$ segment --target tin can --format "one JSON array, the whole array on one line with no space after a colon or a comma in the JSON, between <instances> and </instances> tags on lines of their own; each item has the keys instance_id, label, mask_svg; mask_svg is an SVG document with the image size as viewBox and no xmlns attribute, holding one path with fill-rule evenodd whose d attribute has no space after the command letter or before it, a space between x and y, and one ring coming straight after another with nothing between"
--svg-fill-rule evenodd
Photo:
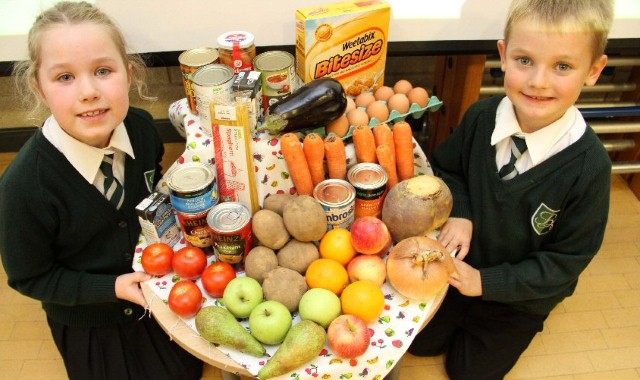
<instances>
[{"instance_id":1,"label":"tin can","mask_svg":"<svg viewBox=\"0 0 640 380\"><path fill-rule=\"evenodd\" d=\"M217 42L219 47L220 63L230 66L236 74L244 70L253 70L253 61L256 56L256 48L254 42L254 35L251 33L243 31L233 31L224 33L218 37Z\"/></svg>"},{"instance_id":2,"label":"tin can","mask_svg":"<svg viewBox=\"0 0 640 380\"><path fill-rule=\"evenodd\" d=\"M181 230L185 239L193 246L205 249L212 246L212 238L207 225L207 217L209 210L198 213L185 213L176 211L176 215L180 224Z\"/></svg>"},{"instance_id":3,"label":"tin can","mask_svg":"<svg viewBox=\"0 0 640 380\"><path fill-rule=\"evenodd\" d=\"M233 69L227 65L219 64L210 64L200 67L191 77L199 116L204 131L210 135L212 127L210 105L215 98L221 98L225 99L230 97L231 89L233 83L234 75Z\"/></svg>"},{"instance_id":4,"label":"tin can","mask_svg":"<svg viewBox=\"0 0 640 380\"><path fill-rule=\"evenodd\" d=\"M385 194L387 187L388 176L386 172L380 165L373 163L359 163L350 168L347 174L348 181L354 186L356 192L355 201L355 219L364 216L371 216L380 218Z\"/></svg>"},{"instance_id":5,"label":"tin can","mask_svg":"<svg viewBox=\"0 0 640 380\"><path fill-rule=\"evenodd\" d=\"M268 113L269 106L284 98L295 90L295 61L293 55L284 51L269 51L260 54L253 60L254 68L262 73L263 92L265 113Z\"/></svg>"},{"instance_id":6,"label":"tin can","mask_svg":"<svg viewBox=\"0 0 640 380\"><path fill-rule=\"evenodd\" d=\"M253 240L251 221L251 211L241 203L237 202L223 202L213 207L207 217L207 223L215 252L217 260L231 264L237 270L242 270L246 256L252 248Z\"/></svg>"},{"instance_id":7,"label":"tin can","mask_svg":"<svg viewBox=\"0 0 640 380\"><path fill-rule=\"evenodd\" d=\"M206 212L218 203L219 198L215 170L211 165L197 162L193 162L178 166L175 170L170 173L167 180L167 185L170 191L170 199L174 209L178 212L189 214L197 214Z\"/></svg>"},{"instance_id":8,"label":"tin can","mask_svg":"<svg viewBox=\"0 0 640 380\"><path fill-rule=\"evenodd\" d=\"M185 92L191 112L195 114L198 114L197 106L191 76L194 73L201 67L209 64L218 63L219 59L219 55L217 49L206 47L201 47L184 51L184 52L179 55L178 60L180 65Z\"/></svg>"},{"instance_id":9,"label":"tin can","mask_svg":"<svg viewBox=\"0 0 640 380\"><path fill-rule=\"evenodd\" d=\"M314 198L321 204L325 212L327 220L327 230L338 228L350 229L354 220L355 200L356 192L354 187L349 182L339 179L330 179L319 182L315 187L313 193Z\"/></svg>"}]
</instances>

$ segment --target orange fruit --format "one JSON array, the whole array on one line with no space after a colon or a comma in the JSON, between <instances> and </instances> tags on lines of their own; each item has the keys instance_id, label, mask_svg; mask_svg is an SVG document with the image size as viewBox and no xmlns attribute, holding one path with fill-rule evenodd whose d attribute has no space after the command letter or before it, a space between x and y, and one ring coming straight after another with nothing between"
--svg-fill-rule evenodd
<instances>
[{"instance_id":1,"label":"orange fruit","mask_svg":"<svg viewBox=\"0 0 640 380\"><path fill-rule=\"evenodd\" d=\"M346 268L341 264L335 260L324 258L319 258L310 263L305 274L306 281L310 288L323 288L331 291L337 295L339 295L348 283L349 280Z\"/></svg>"},{"instance_id":2,"label":"orange fruit","mask_svg":"<svg viewBox=\"0 0 640 380\"><path fill-rule=\"evenodd\" d=\"M348 285L342 292L341 299L342 313L356 315L368 323L373 321L381 315L385 301L383 292L378 285L371 281L367 280L359 280Z\"/></svg>"},{"instance_id":3,"label":"orange fruit","mask_svg":"<svg viewBox=\"0 0 640 380\"><path fill-rule=\"evenodd\" d=\"M322 258L326 258L334 260L345 266L357 253L352 244L350 231L343 228L334 228L326 233L320 241L319 250L320 255Z\"/></svg>"}]
</instances>

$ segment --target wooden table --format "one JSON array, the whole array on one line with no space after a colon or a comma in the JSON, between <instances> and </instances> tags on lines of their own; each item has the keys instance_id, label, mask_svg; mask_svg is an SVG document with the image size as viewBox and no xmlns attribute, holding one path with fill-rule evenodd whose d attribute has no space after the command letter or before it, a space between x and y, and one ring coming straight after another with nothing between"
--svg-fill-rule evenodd
<instances>
[{"instance_id":1,"label":"wooden table","mask_svg":"<svg viewBox=\"0 0 640 380\"><path fill-rule=\"evenodd\" d=\"M224 380L239 379L240 377L255 378L251 373L213 345L200 336L179 317L169 309L169 308L153 291L147 284L142 283L142 290L148 302L152 314L161 326L173 340L186 350L203 361L222 370ZM445 286L436 296L434 300L434 306L431 310L431 313L424 319L421 329L428 323L439 308L449 286ZM399 373L400 365L396 365L386 378L389 379L398 379Z\"/></svg>"}]
</instances>

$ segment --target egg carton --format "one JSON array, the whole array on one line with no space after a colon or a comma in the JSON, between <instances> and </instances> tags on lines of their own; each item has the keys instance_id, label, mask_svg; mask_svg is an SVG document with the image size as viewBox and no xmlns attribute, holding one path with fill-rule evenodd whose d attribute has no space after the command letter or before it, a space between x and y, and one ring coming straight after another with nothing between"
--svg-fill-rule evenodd
<instances>
[{"instance_id":1,"label":"egg carton","mask_svg":"<svg viewBox=\"0 0 640 380\"><path fill-rule=\"evenodd\" d=\"M405 120L407 117L411 117L415 119L421 118L427 110L433 112L439 110L443 103L435 96L431 96L426 107L422 107L418 104L414 103L410 106L409 111L405 113L401 113L396 110L391 111L387 120L381 121L373 116L370 120L368 124L370 128L372 128L381 123L393 123ZM356 125L350 125L349 130L343 138L343 140L351 138ZM357 107L365 110L367 107ZM386 104L386 100L382 102Z\"/></svg>"}]
</instances>

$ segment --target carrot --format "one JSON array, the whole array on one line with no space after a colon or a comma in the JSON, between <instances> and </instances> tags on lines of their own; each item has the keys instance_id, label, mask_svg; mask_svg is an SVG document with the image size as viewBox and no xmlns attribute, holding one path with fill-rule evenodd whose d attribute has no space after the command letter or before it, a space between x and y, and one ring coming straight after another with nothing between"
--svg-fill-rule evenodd
<instances>
[{"instance_id":1,"label":"carrot","mask_svg":"<svg viewBox=\"0 0 640 380\"><path fill-rule=\"evenodd\" d=\"M373 133L368 125L357 125L353 131L353 140L356 156L358 162L366 162L377 163L375 148L376 147Z\"/></svg>"},{"instance_id":2,"label":"carrot","mask_svg":"<svg viewBox=\"0 0 640 380\"><path fill-rule=\"evenodd\" d=\"M390 189L398 183L398 177L396 167L395 158L392 153L390 146L386 144L376 146L376 153L379 164L384 168L388 175L387 189Z\"/></svg>"},{"instance_id":3,"label":"carrot","mask_svg":"<svg viewBox=\"0 0 640 380\"><path fill-rule=\"evenodd\" d=\"M390 127L385 123L381 123L374 126L373 131L376 147L382 145L388 145L392 152L394 156L395 161L395 149L393 139L393 135Z\"/></svg>"},{"instance_id":4,"label":"carrot","mask_svg":"<svg viewBox=\"0 0 640 380\"><path fill-rule=\"evenodd\" d=\"M342 140L335 133L331 132L326 137L324 141L325 156L328 170L329 178L334 179L346 179L347 167L346 149Z\"/></svg>"},{"instance_id":5,"label":"carrot","mask_svg":"<svg viewBox=\"0 0 640 380\"><path fill-rule=\"evenodd\" d=\"M289 170L289 172L297 192L300 195L312 195L314 186L312 181L311 176L299 137L293 133L285 133L280 139L282 154Z\"/></svg>"},{"instance_id":6,"label":"carrot","mask_svg":"<svg viewBox=\"0 0 640 380\"><path fill-rule=\"evenodd\" d=\"M407 123L405 121L396 123L393 127L393 136L395 148L396 165L399 181L414 177L413 137L411 126Z\"/></svg>"},{"instance_id":7,"label":"carrot","mask_svg":"<svg viewBox=\"0 0 640 380\"><path fill-rule=\"evenodd\" d=\"M311 176L312 182L314 186L325 179L324 158L324 142L321 136L317 133L313 132L305 136L303 143L303 149L307 162Z\"/></svg>"}]
</instances>

